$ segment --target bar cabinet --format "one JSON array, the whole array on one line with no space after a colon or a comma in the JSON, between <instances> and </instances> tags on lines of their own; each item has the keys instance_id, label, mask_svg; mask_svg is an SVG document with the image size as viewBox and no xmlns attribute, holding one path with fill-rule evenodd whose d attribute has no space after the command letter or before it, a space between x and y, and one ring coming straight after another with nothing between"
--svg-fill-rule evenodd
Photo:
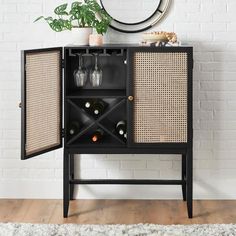
<instances>
[{"instance_id":1,"label":"bar cabinet","mask_svg":"<svg viewBox=\"0 0 236 236\"><path fill-rule=\"evenodd\" d=\"M192 138L193 134L192 127L192 70L193 66L192 47L146 47L135 45L111 45L99 47L68 46L63 48L52 48L22 51L22 91L21 110L22 114L21 159L26 159L63 147L64 151L63 168L63 191L64 217L68 216L69 203L73 198L75 184L125 184L148 185L178 185L182 187L183 200L187 202L188 217L192 219ZM182 178L170 180L161 179L74 179L74 162L75 154L182 154ZM76 86L75 79L75 72L78 68L79 61L83 61L83 69L89 78L89 71L94 68L94 55L97 55L99 61L98 65L102 72L102 84L94 88L88 78L84 86ZM96 115L88 111L85 105L87 101L91 102L98 101L103 104L102 114ZM116 131L117 122L122 120L126 122L126 136L119 135ZM99 142L95 142L90 136L102 129L102 137ZM70 130L73 123L77 121L76 132Z\"/></svg>"}]
</instances>

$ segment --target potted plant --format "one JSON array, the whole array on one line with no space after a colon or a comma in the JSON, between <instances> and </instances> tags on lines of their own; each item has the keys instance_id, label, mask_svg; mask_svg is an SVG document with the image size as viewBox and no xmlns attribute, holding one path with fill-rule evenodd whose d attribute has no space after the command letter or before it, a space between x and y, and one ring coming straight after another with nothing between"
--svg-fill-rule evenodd
<instances>
[{"instance_id":1,"label":"potted plant","mask_svg":"<svg viewBox=\"0 0 236 236\"><path fill-rule=\"evenodd\" d=\"M89 40L89 45L92 46L99 46L103 44L103 33L104 35L107 31L112 19L100 6L97 2L96 0L88 0L88 4L90 4L91 10L92 8L95 13L96 11L96 17L93 28L95 29L93 33L93 34L90 35Z\"/></svg>"},{"instance_id":2,"label":"potted plant","mask_svg":"<svg viewBox=\"0 0 236 236\"><path fill-rule=\"evenodd\" d=\"M34 22L39 21L37 20L43 19L47 22L51 29L57 32L60 32L66 30L72 31L72 43L79 45L88 45L89 41L89 36L92 32L93 27L98 32L96 33L101 34L106 33L109 25L111 21L111 17L100 7L96 0L85 0L84 2L76 1L72 3L69 11L67 10L68 4L66 3L58 6L53 10L56 15L54 18L50 16L48 17L41 16L37 18Z\"/></svg>"}]
</instances>

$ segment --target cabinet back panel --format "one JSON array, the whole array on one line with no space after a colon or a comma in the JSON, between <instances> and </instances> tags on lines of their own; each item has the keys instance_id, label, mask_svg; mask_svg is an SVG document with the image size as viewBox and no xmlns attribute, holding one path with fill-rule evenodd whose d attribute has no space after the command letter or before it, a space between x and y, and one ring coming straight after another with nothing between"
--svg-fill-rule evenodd
<instances>
[{"instance_id":1,"label":"cabinet back panel","mask_svg":"<svg viewBox=\"0 0 236 236\"><path fill-rule=\"evenodd\" d=\"M67 94L73 93L77 91L79 95L79 91L83 89L126 89L126 80L127 72L126 64L123 63L126 59L126 53L122 56L118 56L114 55L108 56L100 55L98 58L98 65L99 69L102 69L103 76L102 81L102 85L98 87L93 87L89 81L89 71L94 69L95 60L94 56L86 56L88 55L83 56L83 68L88 71L88 76L87 83L82 87L76 87L75 85L73 73L78 68L79 62L79 58L75 56L71 56L66 60L69 60L69 67L68 69L69 73L67 78L67 82L68 86Z\"/></svg>"}]
</instances>

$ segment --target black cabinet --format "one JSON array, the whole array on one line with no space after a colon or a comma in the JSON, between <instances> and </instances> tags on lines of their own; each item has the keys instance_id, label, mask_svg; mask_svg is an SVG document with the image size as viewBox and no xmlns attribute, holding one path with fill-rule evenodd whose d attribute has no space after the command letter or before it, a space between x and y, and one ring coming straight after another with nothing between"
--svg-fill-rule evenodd
<instances>
[{"instance_id":1,"label":"black cabinet","mask_svg":"<svg viewBox=\"0 0 236 236\"><path fill-rule=\"evenodd\" d=\"M62 147L62 138L64 143L64 218L68 215L69 200L73 199L74 184L155 184L182 185L183 199L187 200L188 214L192 218L192 69L193 65L192 52L192 47L143 47L127 45L105 45L101 47L74 47L56 48L22 51L22 99L21 103L22 113L22 160ZM134 154L182 154L182 180L112 180L74 179L74 154L87 154L85 153ZM94 87L93 81L90 81L90 75L94 69L95 55L98 55L98 66L102 71L102 83L98 86ZM82 70L87 81L80 87L75 79L75 74L83 63ZM116 127L120 120L126 130L120 135ZM94 138L96 132L102 133ZM99 111L95 110L96 106Z\"/></svg>"}]
</instances>

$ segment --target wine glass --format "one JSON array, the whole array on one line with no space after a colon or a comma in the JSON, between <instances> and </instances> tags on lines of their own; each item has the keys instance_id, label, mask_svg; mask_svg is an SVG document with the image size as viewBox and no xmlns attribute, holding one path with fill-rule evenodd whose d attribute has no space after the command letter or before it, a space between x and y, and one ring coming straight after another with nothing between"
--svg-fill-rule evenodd
<instances>
[{"instance_id":1,"label":"wine glass","mask_svg":"<svg viewBox=\"0 0 236 236\"><path fill-rule=\"evenodd\" d=\"M85 84L87 80L87 70L83 68L82 54L81 56L81 54L77 55L79 56L79 61L78 70L77 68L74 72L74 81L76 86L79 87L83 87Z\"/></svg>"},{"instance_id":2,"label":"wine glass","mask_svg":"<svg viewBox=\"0 0 236 236\"><path fill-rule=\"evenodd\" d=\"M102 83L102 70L98 68L98 54L96 53L94 54L95 58L95 66L94 70L91 70L90 73L90 82L93 88L94 87L99 87Z\"/></svg>"}]
</instances>

